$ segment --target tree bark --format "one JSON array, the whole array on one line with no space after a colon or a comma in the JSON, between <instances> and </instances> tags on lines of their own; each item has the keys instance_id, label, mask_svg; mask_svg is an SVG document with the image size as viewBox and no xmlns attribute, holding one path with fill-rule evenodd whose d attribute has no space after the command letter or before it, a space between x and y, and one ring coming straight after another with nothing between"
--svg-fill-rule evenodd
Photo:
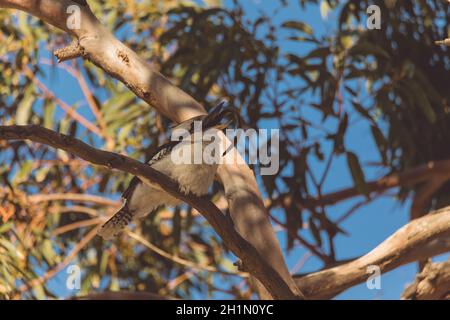
<instances>
[{"instance_id":1,"label":"tree bark","mask_svg":"<svg viewBox=\"0 0 450 320\"><path fill-rule=\"evenodd\" d=\"M355 260L327 269L302 276L295 277L296 282L300 289L308 299L328 299L359 283L366 281L370 275L367 270L368 266L374 265L379 267L381 272L387 272L405 264L417 261L421 259L427 258L450 251L450 206L436 211L432 212L425 216L414 220L404 226L397 231L369 253Z\"/></svg>"},{"instance_id":2,"label":"tree bark","mask_svg":"<svg viewBox=\"0 0 450 320\"><path fill-rule=\"evenodd\" d=\"M55 148L64 150L93 164L105 166L110 169L115 169L130 173L138 177L143 181L153 186L158 186L173 196L187 203L199 211L207 220L222 239L227 247L241 260L247 271L258 279L275 299L292 299L297 297L277 271L268 263L266 258L248 241L240 235L230 221L214 204L205 197L199 197L192 194L185 194L181 192L178 184L173 180L149 166L126 156L96 149L73 137L58 133L36 125L27 125L23 126L0 126L0 140L29 140L45 144Z\"/></svg>"}]
</instances>

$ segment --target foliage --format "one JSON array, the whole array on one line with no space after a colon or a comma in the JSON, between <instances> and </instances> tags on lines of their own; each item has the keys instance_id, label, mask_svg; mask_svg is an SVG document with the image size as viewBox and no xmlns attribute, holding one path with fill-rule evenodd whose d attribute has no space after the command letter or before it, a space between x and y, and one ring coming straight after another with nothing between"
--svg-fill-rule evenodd
<instances>
[{"instance_id":1,"label":"foliage","mask_svg":"<svg viewBox=\"0 0 450 320\"><path fill-rule=\"evenodd\" d=\"M275 123L280 129L280 173L275 176L260 176L261 186L272 203L271 212L273 219L287 229L288 249L298 240L329 265L336 263L335 235L344 231L324 206L312 205L310 199L321 197L333 161L342 156L347 162L353 182L360 194L370 197L366 186L365 165L359 158L361 153L348 147L348 135L355 122L362 122L369 128L381 156L375 162L385 173L402 171L430 160L449 159L450 149L445 147L450 138L449 92L446 87L450 81L449 49L434 45L434 41L446 38L450 14L443 1L397 1L392 10L382 1L374 1L381 7L383 29L370 31L365 28L366 9L371 2L354 0L340 4L336 1L300 1L297 10L320 10L324 17L334 13L339 21L331 33L319 34L303 20L285 20L279 23L262 12L254 19L248 19L244 8L236 2L229 8L174 1L104 1L89 2L96 15L122 40L183 89L208 107L223 97L240 109L248 127L258 128ZM25 142L0 142L0 218L0 298L59 296L47 282L35 283L36 277L52 277L51 271L65 266L67 262L80 264L83 270L82 295L95 290L118 290L147 291L181 297L204 296L224 292L236 298L248 296L239 288L239 277L191 269L159 255L126 234L110 244L92 236L92 228L118 208L118 196L127 186L130 176L90 165L63 152ZM64 34L21 12L0 10L0 120L2 124L37 124L76 136L97 147L129 155L142 161L167 135L168 122L96 66L79 60L57 66L49 51L71 41ZM230 257L208 225L189 208L183 206L175 211L164 209L133 229L164 251L203 266L210 265L225 271L232 270ZM73 84L75 93L51 92L46 84L61 81ZM435 196L434 206L448 205L449 186L444 186ZM222 190L216 185L212 199L220 199ZM83 199L69 198L73 194L97 196ZM71 261L64 260L74 249L76 254ZM402 188L400 196L415 190ZM278 5L281 11L287 3L281 0ZM289 195L297 201L284 201ZM87 242L80 248L81 238Z\"/></svg>"}]
</instances>

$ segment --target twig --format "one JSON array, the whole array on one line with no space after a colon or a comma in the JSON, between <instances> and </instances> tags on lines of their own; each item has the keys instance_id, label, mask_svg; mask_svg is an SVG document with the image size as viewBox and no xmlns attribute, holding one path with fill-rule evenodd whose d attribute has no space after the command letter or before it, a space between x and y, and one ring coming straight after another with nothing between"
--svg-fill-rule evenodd
<instances>
[{"instance_id":1,"label":"twig","mask_svg":"<svg viewBox=\"0 0 450 320\"><path fill-rule=\"evenodd\" d=\"M431 161L425 164L405 171L401 173L395 173L373 181L366 183L369 192L380 192L392 188L400 186L408 186L427 181L431 179L439 178L442 179L450 179L450 160L442 160L440 161ZM302 208L314 206L325 206L332 205L340 201L361 195L357 188L351 187L334 192L322 195L321 197L310 197L306 199L305 203L301 203L296 200L289 194L284 194L273 200L271 205L272 207L279 206L286 202L292 201L296 201L298 206Z\"/></svg>"},{"instance_id":2,"label":"twig","mask_svg":"<svg viewBox=\"0 0 450 320\"><path fill-rule=\"evenodd\" d=\"M55 101L68 115L87 129L100 137L104 137L103 136L99 129L91 122L77 112L66 103L60 99L56 97L56 95L43 84L33 73L31 69L24 65L24 71L27 76L36 84L36 86L40 88L46 97Z\"/></svg>"},{"instance_id":3,"label":"twig","mask_svg":"<svg viewBox=\"0 0 450 320\"><path fill-rule=\"evenodd\" d=\"M56 236L64 233L70 231L80 228L93 225L98 224L104 220L101 218L93 218L91 219L87 219L80 221L79 221L62 226L53 230L51 234L54 236Z\"/></svg>"},{"instance_id":4,"label":"twig","mask_svg":"<svg viewBox=\"0 0 450 320\"><path fill-rule=\"evenodd\" d=\"M178 286L185 281L189 279L196 274L196 271L192 270L190 270L186 272L169 281L167 284L160 292L164 292L164 290L168 291L172 291L173 290Z\"/></svg>"},{"instance_id":5,"label":"twig","mask_svg":"<svg viewBox=\"0 0 450 320\"><path fill-rule=\"evenodd\" d=\"M76 38L85 58L124 84L139 97L167 117L178 123L206 113L202 105L159 73L153 70L146 60L138 56L135 52L120 41L98 20L88 6L81 6L80 11L80 28L70 28L67 24L67 8L74 3L68 0L23 1L11 0L0 0L0 8L13 8L25 11L56 27L61 29ZM286 265L281 248L272 227L253 172L246 164L239 164L237 160L243 160L234 147L229 155L236 155L235 163L219 165L217 173L227 195L230 215L236 229L225 230L221 224L228 222L224 217L202 212L220 235L231 250L239 255L259 257L246 266L265 285L258 284L260 298L283 298L294 299L302 296L295 284ZM271 293L267 295L264 287ZM226 231L232 231L231 237ZM223 139L229 142L224 134ZM267 274L259 273L264 270Z\"/></svg>"},{"instance_id":6,"label":"twig","mask_svg":"<svg viewBox=\"0 0 450 320\"><path fill-rule=\"evenodd\" d=\"M57 206L54 206L50 207L51 212L60 213L68 213L75 212L84 213L90 216L94 217L98 217L98 211L94 209L88 207L75 205L62 207L55 205ZM107 218L101 217L101 218L104 222Z\"/></svg>"},{"instance_id":7,"label":"twig","mask_svg":"<svg viewBox=\"0 0 450 320\"><path fill-rule=\"evenodd\" d=\"M229 272L217 269L217 268L209 266L196 264L196 263L186 260L175 255L170 254L154 245L146 240L141 236L131 231L127 231L127 234L132 238L136 240L152 251L165 258L174 262L185 266L192 269L224 274L226 275L230 275L244 277L249 277L248 273L244 272Z\"/></svg>"},{"instance_id":8,"label":"twig","mask_svg":"<svg viewBox=\"0 0 450 320\"><path fill-rule=\"evenodd\" d=\"M100 111L100 108L95 99L82 73L78 69L66 64L59 64L58 67L66 71L77 80L81 90L89 106L99 125L102 132L103 137L107 140L108 149L114 149L114 140L108 135L107 130L107 126L103 117ZM45 64L51 65L51 62L47 59L41 59L40 61Z\"/></svg>"},{"instance_id":9,"label":"twig","mask_svg":"<svg viewBox=\"0 0 450 320\"><path fill-rule=\"evenodd\" d=\"M120 205L120 201L115 201L107 198L95 195L88 194L68 193L54 193L50 194L36 194L28 196L28 200L33 203L47 202L56 201L69 201L84 202L84 203L88 202L103 205L116 207Z\"/></svg>"},{"instance_id":10,"label":"twig","mask_svg":"<svg viewBox=\"0 0 450 320\"><path fill-rule=\"evenodd\" d=\"M19 287L19 292L24 292L35 286L43 283L47 281L53 277L67 266L76 256L95 236L97 232L97 228L94 228L86 234L76 245L70 253L66 257L63 261L48 271L42 276L38 278L34 279L27 283Z\"/></svg>"},{"instance_id":11,"label":"twig","mask_svg":"<svg viewBox=\"0 0 450 320\"><path fill-rule=\"evenodd\" d=\"M292 275L298 272L313 255L310 251L307 251L306 253L302 255L291 269L290 271Z\"/></svg>"}]
</instances>

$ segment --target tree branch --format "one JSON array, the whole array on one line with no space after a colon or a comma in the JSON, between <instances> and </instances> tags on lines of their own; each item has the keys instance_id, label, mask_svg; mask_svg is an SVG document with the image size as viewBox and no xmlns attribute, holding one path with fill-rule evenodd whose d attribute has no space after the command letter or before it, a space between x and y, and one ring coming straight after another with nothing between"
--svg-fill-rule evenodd
<instances>
[{"instance_id":1,"label":"tree branch","mask_svg":"<svg viewBox=\"0 0 450 320\"><path fill-rule=\"evenodd\" d=\"M412 284L407 287L402 295L402 299L421 300L427 300L450 299L450 258L448 261L439 263L430 263L426 264L422 272L416 276L416 278Z\"/></svg>"},{"instance_id":2,"label":"tree branch","mask_svg":"<svg viewBox=\"0 0 450 320\"><path fill-rule=\"evenodd\" d=\"M432 197L442 186L448 179L444 176L443 178L439 177L431 179L418 189L413 198L413 201L410 212L410 219L412 220L420 217L427 213L426 210L427 206L431 203Z\"/></svg>"},{"instance_id":3,"label":"tree branch","mask_svg":"<svg viewBox=\"0 0 450 320\"><path fill-rule=\"evenodd\" d=\"M450 46L450 38L445 38L447 39L435 41L436 46L437 45L441 45Z\"/></svg>"},{"instance_id":4,"label":"tree branch","mask_svg":"<svg viewBox=\"0 0 450 320\"><path fill-rule=\"evenodd\" d=\"M80 57L83 57L84 53L83 48L79 45L78 41L73 41L72 43L67 46L60 49L54 51L54 55L58 58L58 63L60 63L64 61L69 60Z\"/></svg>"},{"instance_id":5,"label":"tree branch","mask_svg":"<svg viewBox=\"0 0 450 320\"><path fill-rule=\"evenodd\" d=\"M405 171L401 173L396 173L389 175L377 180L366 183L369 192L381 192L394 187L403 186L407 186L436 179L444 182L450 179L450 160L444 160L440 161L431 161L425 164ZM332 205L340 201L361 195L361 194L356 187L352 187L329 193L316 198L312 197L306 199L306 203L296 203L300 208L304 208L308 206L313 206L315 207ZM274 207L297 200L292 199L291 194L285 194L272 201L271 206Z\"/></svg>"},{"instance_id":6,"label":"tree branch","mask_svg":"<svg viewBox=\"0 0 450 320\"><path fill-rule=\"evenodd\" d=\"M216 206L205 197L198 197L192 194L181 193L178 184L173 180L149 166L126 156L96 149L73 137L58 133L48 129L34 125L25 126L0 126L0 140L30 140L48 145L68 152L94 164L130 173L138 177L143 181L151 185L157 185L173 196L184 201L199 211L208 221L223 240L226 246L238 257L243 261L247 271L255 276L267 289L275 299L290 299L297 298L277 271L266 262L266 257L262 256L252 245L237 232L230 221Z\"/></svg>"},{"instance_id":7,"label":"tree branch","mask_svg":"<svg viewBox=\"0 0 450 320\"><path fill-rule=\"evenodd\" d=\"M50 194L34 194L27 197L30 202L35 203L55 201L71 201L84 202L88 202L100 205L111 206L115 207L116 206L120 206L120 201L116 201L103 197L95 195L88 194L70 193L54 193Z\"/></svg>"},{"instance_id":8,"label":"tree branch","mask_svg":"<svg viewBox=\"0 0 450 320\"><path fill-rule=\"evenodd\" d=\"M375 265L380 267L381 272L387 272L396 268L402 265L450 251L450 207L447 207L412 221L401 228L369 253L359 258L344 264L328 269L302 276L296 277L296 282L300 289L308 299L326 299L331 298L343 291L359 283L366 281L369 275L366 268L371 265Z\"/></svg>"},{"instance_id":9,"label":"tree branch","mask_svg":"<svg viewBox=\"0 0 450 320\"><path fill-rule=\"evenodd\" d=\"M70 56L77 56L81 51L83 57L87 59L115 78L121 81L138 96L169 118L177 122L181 122L194 116L205 114L204 108L190 96L174 85L161 74L152 70L149 64L132 50L122 43L105 27L97 19L88 6L81 6L76 2L68 0L0 0L0 7L19 9L39 18L77 38L77 41L71 43L67 48L58 50L56 53L65 60ZM67 24L68 19L71 15L66 8L76 5L80 8L80 28L69 28Z\"/></svg>"},{"instance_id":10,"label":"tree branch","mask_svg":"<svg viewBox=\"0 0 450 320\"><path fill-rule=\"evenodd\" d=\"M103 137L102 132L90 121L81 115L65 102L58 98L56 96L53 92L48 89L46 85L39 80L32 71L31 69L24 65L24 73L29 79L33 81L38 88L40 88L43 93L44 97L48 98L54 101L58 105L62 108L67 115L90 131L100 137Z\"/></svg>"}]
</instances>

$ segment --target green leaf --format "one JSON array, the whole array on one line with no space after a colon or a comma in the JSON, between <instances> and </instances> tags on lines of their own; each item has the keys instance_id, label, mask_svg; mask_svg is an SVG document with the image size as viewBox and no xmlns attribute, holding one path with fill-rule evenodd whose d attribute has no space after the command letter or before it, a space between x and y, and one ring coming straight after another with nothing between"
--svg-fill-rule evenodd
<instances>
[{"instance_id":1,"label":"green leaf","mask_svg":"<svg viewBox=\"0 0 450 320\"><path fill-rule=\"evenodd\" d=\"M106 272L108 260L109 255L109 251L105 250L106 251L103 251L100 263L99 271L100 275L104 275Z\"/></svg>"},{"instance_id":2,"label":"green leaf","mask_svg":"<svg viewBox=\"0 0 450 320\"><path fill-rule=\"evenodd\" d=\"M0 239L0 246L4 248L9 252L12 257L17 258L17 252L18 252L15 246L10 242L5 239L1 238Z\"/></svg>"},{"instance_id":3,"label":"green leaf","mask_svg":"<svg viewBox=\"0 0 450 320\"><path fill-rule=\"evenodd\" d=\"M57 256L53 249L52 242L51 240L47 239L45 240L44 240L41 246L41 251L46 262L50 265L52 265L56 263L57 261Z\"/></svg>"},{"instance_id":4,"label":"green leaf","mask_svg":"<svg viewBox=\"0 0 450 320\"><path fill-rule=\"evenodd\" d=\"M428 121L432 124L436 122L437 118L436 114L427 97L425 93L419 85L415 82L411 80L409 84L412 90L411 91L415 98L415 104L423 113L426 117Z\"/></svg>"},{"instance_id":5,"label":"green leaf","mask_svg":"<svg viewBox=\"0 0 450 320\"><path fill-rule=\"evenodd\" d=\"M322 245L322 241L320 231L318 227L315 223L313 217L309 217L308 222L309 229L316 242L318 246L320 246Z\"/></svg>"},{"instance_id":6,"label":"green leaf","mask_svg":"<svg viewBox=\"0 0 450 320\"><path fill-rule=\"evenodd\" d=\"M382 157L383 163L387 162L386 152L388 144L383 134L379 128L373 125L371 127L371 131L374 139L376 143L381 157Z\"/></svg>"},{"instance_id":7,"label":"green leaf","mask_svg":"<svg viewBox=\"0 0 450 320\"><path fill-rule=\"evenodd\" d=\"M373 122L373 118L372 117L368 111L368 110L364 108L361 104L355 101L352 101L352 103L356 111L362 115L365 118L372 122Z\"/></svg>"},{"instance_id":8,"label":"green leaf","mask_svg":"<svg viewBox=\"0 0 450 320\"><path fill-rule=\"evenodd\" d=\"M16 124L20 125L24 125L27 124L31 114L32 106L35 100L31 90L27 90L24 97L17 108L16 115Z\"/></svg>"},{"instance_id":9,"label":"green leaf","mask_svg":"<svg viewBox=\"0 0 450 320\"><path fill-rule=\"evenodd\" d=\"M7 232L8 231L12 228L13 224L12 221L10 221L1 225L0 226L0 234L3 233Z\"/></svg>"},{"instance_id":10,"label":"green leaf","mask_svg":"<svg viewBox=\"0 0 450 320\"><path fill-rule=\"evenodd\" d=\"M41 182L44 181L50 169L50 167L46 167L48 166L44 167L43 167L37 170L35 174L35 178L37 182Z\"/></svg>"},{"instance_id":11,"label":"green leaf","mask_svg":"<svg viewBox=\"0 0 450 320\"><path fill-rule=\"evenodd\" d=\"M353 55L364 55L362 56L370 55L379 56L388 59L390 58L389 54L381 47L371 43L367 42L360 42L355 45L350 49L349 53Z\"/></svg>"},{"instance_id":12,"label":"green leaf","mask_svg":"<svg viewBox=\"0 0 450 320\"><path fill-rule=\"evenodd\" d=\"M298 30L310 35L314 34L312 28L308 25L302 22L298 21L288 21L284 23L281 26L285 28Z\"/></svg>"},{"instance_id":13,"label":"green leaf","mask_svg":"<svg viewBox=\"0 0 450 320\"><path fill-rule=\"evenodd\" d=\"M328 3L328 1L324 0L322 0L320 4L320 12L322 19L327 19L330 9L331 9Z\"/></svg>"},{"instance_id":14,"label":"green leaf","mask_svg":"<svg viewBox=\"0 0 450 320\"><path fill-rule=\"evenodd\" d=\"M49 128L49 129L53 128L54 119L54 115L55 105L51 103L45 105L43 115L44 123L44 127Z\"/></svg>"},{"instance_id":15,"label":"green leaf","mask_svg":"<svg viewBox=\"0 0 450 320\"><path fill-rule=\"evenodd\" d=\"M110 285L110 288L108 288L112 291L119 291L120 289L119 281L117 277L112 277Z\"/></svg>"},{"instance_id":16,"label":"green leaf","mask_svg":"<svg viewBox=\"0 0 450 320\"><path fill-rule=\"evenodd\" d=\"M429 101L439 106L442 106L442 98L441 96L434 86L425 75L419 68L415 68L414 71L414 75L420 86L423 88L427 95Z\"/></svg>"},{"instance_id":17,"label":"green leaf","mask_svg":"<svg viewBox=\"0 0 450 320\"><path fill-rule=\"evenodd\" d=\"M33 162L30 160L28 160L24 162L23 163L19 170L14 177L13 182L15 184L21 183L22 182L28 179L31 172L32 172L33 166Z\"/></svg>"},{"instance_id":18,"label":"green leaf","mask_svg":"<svg viewBox=\"0 0 450 320\"><path fill-rule=\"evenodd\" d=\"M366 195L368 198L369 194L369 190L367 185L365 181L365 177L358 158L354 153L350 152L346 152L347 158L347 163L349 168L356 188L360 193Z\"/></svg>"},{"instance_id":19,"label":"green leaf","mask_svg":"<svg viewBox=\"0 0 450 320\"><path fill-rule=\"evenodd\" d=\"M324 58L330 54L331 53L330 48L331 47L319 47L309 52L306 58Z\"/></svg>"}]
</instances>

